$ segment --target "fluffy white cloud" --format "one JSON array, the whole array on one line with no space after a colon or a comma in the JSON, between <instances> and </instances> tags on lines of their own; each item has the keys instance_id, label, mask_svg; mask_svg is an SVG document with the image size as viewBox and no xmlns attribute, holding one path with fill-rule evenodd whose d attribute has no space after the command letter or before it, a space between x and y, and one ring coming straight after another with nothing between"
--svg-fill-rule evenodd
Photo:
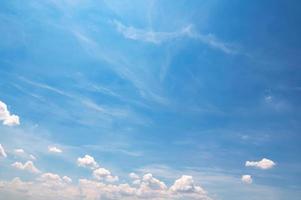
<instances>
[{"instance_id":1,"label":"fluffy white cloud","mask_svg":"<svg viewBox=\"0 0 301 200\"><path fill-rule=\"evenodd\" d=\"M7 156L7 155L2 145L0 143L0 157L2 157L6 158Z\"/></svg>"},{"instance_id":2,"label":"fluffy white cloud","mask_svg":"<svg viewBox=\"0 0 301 200\"><path fill-rule=\"evenodd\" d=\"M195 185L192 176L183 175L181 178L177 179L174 183L170 188L170 191L174 193L180 194L183 193L187 194L187 193L200 195L202 196L206 196L206 192L205 191L202 187L198 186Z\"/></svg>"},{"instance_id":3,"label":"fluffy white cloud","mask_svg":"<svg viewBox=\"0 0 301 200\"><path fill-rule=\"evenodd\" d=\"M253 182L251 175L242 175L241 180L243 183L250 184Z\"/></svg>"},{"instance_id":4,"label":"fluffy white cloud","mask_svg":"<svg viewBox=\"0 0 301 200\"><path fill-rule=\"evenodd\" d=\"M27 162L23 164L20 162L16 162L11 165L17 169L21 170L25 170L32 173L37 173L41 172L37 169L32 161L27 161Z\"/></svg>"},{"instance_id":5,"label":"fluffy white cloud","mask_svg":"<svg viewBox=\"0 0 301 200\"><path fill-rule=\"evenodd\" d=\"M77 162L78 166L82 167L86 167L89 168L94 169L98 167L98 163L95 161L93 157L89 155L85 155L85 156L81 158L80 156L77 160Z\"/></svg>"},{"instance_id":6,"label":"fluffy white cloud","mask_svg":"<svg viewBox=\"0 0 301 200\"><path fill-rule=\"evenodd\" d=\"M49 146L48 149L49 152L54 153L62 153L62 150L54 146Z\"/></svg>"},{"instance_id":7,"label":"fluffy white cloud","mask_svg":"<svg viewBox=\"0 0 301 200\"><path fill-rule=\"evenodd\" d=\"M20 123L19 116L13 114L9 114L11 113L9 112L7 106L4 102L0 101L0 121L2 121L3 125L12 126L19 125Z\"/></svg>"},{"instance_id":8,"label":"fluffy white cloud","mask_svg":"<svg viewBox=\"0 0 301 200\"><path fill-rule=\"evenodd\" d=\"M110 171L104 168L99 168L93 171L93 176L98 180L104 180L108 182L115 182L119 180L120 179L116 176L112 176Z\"/></svg>"},{"instance_id":9,"label":"fluffy white cloud","mask_svg":"<svg viewBox=\"0 0 301 200\"><path fill-rule=\"evenodd\" d=\"M245 166L248 167L253 167L257 168L262 169L264 170L273 168L276 164L274 161L264 158L262 160L258 161L246 161Z\"/></svg>"},{"instance_id":10,"label":"fluffy white cloud","mask_svg":"<svg viewBox=\"0 0 301 200\"><path fill-rule=\"evenodd\" d=\"M145 174L142 179L142 183L141 185L143 188L148 187L146 188L150 188L154 190L163 190L167 189L167 187L164 182L161 181L155 178L154 178L152 174L148 173L149 174Z\"/></svg>"}]
</instances>

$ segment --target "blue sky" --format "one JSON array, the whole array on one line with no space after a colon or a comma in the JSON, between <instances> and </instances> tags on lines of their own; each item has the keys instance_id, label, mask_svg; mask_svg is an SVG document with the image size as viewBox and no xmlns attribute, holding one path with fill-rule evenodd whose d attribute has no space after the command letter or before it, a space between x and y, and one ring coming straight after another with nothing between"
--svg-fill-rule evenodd
<instances>
[{"instance_id":1,"label":"blue sky","mask_svg":"<svg viewBox=\"0 0 301 200\"><path fill-rule=\"evenodd\" d=\"M229 0L171 1L63 0L27 1L13 0L0 2L0 156L0 199L57 199L148 199L255 200L259 199L274 200L300 200L301 193L300 122L301 78L300 64L301 34L299 1L285 1L257 0L249 1Z\"/></svg>"}]
</instances>

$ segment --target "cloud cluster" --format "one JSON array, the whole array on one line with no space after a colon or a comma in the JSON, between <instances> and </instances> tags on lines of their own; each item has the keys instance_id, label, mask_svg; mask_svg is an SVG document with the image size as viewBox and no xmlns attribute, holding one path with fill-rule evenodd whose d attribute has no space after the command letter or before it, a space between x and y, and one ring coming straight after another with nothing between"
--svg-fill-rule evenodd
<instances>
[{"instance_id":1,"label":"cloud cluster","mask_svg":"<svg viewBox=\"0 0 301 200\"><path fill-rule=\"evenodd\" d=\"M11 165L13 167L20 170L24 170L32 173L39 173L41 172L37 169L32 161L27 161L27 162L23 164L20 162L16 162Z\"/></svg>"},{"instance_id":2,"label":"cloud cluster","mask_svg":"<svg viewBox=\"0 0 301 200\"><path fill-rule=\"evenodd\" d=\"M21 124L20 123L19 116L12 114L11 115L7 107L7 106L4 102L0 101L0 121L2 121L3 125L9 126L13 126Z\"/></svg>"},{"instance_id":3,"label":"cloud cluster","mask_svg":"<svg viewBox=\"0 0 301 200\"><path fill-rule=\"evenodd\" d=\"M154 177L151 173L147 173L141 176L135 173L129 173L129 180L134 182L125 183L127 182L119 183L119 176L113 176L109 170L98 166L99 165L92 156L86 155L77 159L77 165L91 169L92 174L94 179L88 179L82 178L77 181L77 183L73 183L72 179L67 176L62 176L49 172L40 174L37 178L31 181L22 181L18 176L11 181L0 181L0 187L1 191L4 191L3 195L8 195L11 200L16 199L45 200L59 199L76 200L97 200L104 199L108 200L121 199L130 200L134 199L138 200L151 199L149 200L188 199L209 200L211 199L203 188L195 184L192 176L184 175L178 179L169 187L162 181ZM34 165L32 161L27 161L26 163L16 162L11 165L20 170L26 170L33 173L41 173ZM17 149L17 152L23 153L24 150Z\"/></svg>"},{"instance_id":4,"label":"cloud cluster","mask_svg":"<svg viewBox=\"0 0 301 200\"><path fill-rule=\"evenodd\" d=\"M43 173L34 181L22 181L19 177L15 178L11 181L0 181L1 189L5 191L5 194L14 194L16 200L17 199L45 200L56 199L89 200L98 200L102 199L109 200L117 200L121 199L130 200L134 199L139 200L149 199L150 200L171 200L180 199L211 200L202 188L194 185L192 178L187 176L183 176L179 179L175 181L173 185L169 188L161 181L155 178L150 174L145 174L141 180L141 185L136 186L126 183L118 184L114 184L98 181L86 179L79 179L77 184L71 184L70 178L66 176L62 177L56 174L50 173Z\"/></svg>"},{"instance_id":5,"label":"cloud cluster","mask_svg":"<svg viewBox=\"0 0 301 200\"><path fill-rule=\"evenodd\" d=\"M273 168L276 164L274 161L264 158L262 160L258 161L246 161L245 166L248 167L253 167L257 168L262 169L264 170Z\"/></svg>"}]
</instances>

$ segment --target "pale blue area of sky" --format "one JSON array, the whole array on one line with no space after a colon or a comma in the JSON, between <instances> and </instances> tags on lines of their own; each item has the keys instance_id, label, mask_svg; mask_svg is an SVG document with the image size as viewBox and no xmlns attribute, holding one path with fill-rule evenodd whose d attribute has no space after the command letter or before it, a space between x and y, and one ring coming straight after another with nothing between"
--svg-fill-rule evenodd
<instances>
[{"instance_id":1,"label":"pale blue area of sky","mask_svg":"<svg viewBox=\"0 0 301 200\"><path fill-rule=\"evenodd\" d=\"M301 182L301 144L300 128L301 72L300 68L301 58L301 22L300 1L285 1L260 0L246 1L235 0L167 1L101 1L11 0L0 2L0 100L7 104L11 112L19 115L22 123L19 127L0 127L0 142L9 149L22 148L37 155L39 168L67 174L74 178L87 175L86 171L79 170L75 163L77 157L90 153L102 164L120 174L151 169L162 169L152 173L169 183L170 177L164 171L174 172L175 177L190 172L216 199L271 199L296 200L300 198ZM251 169L244 166L245 160L259 160L266 157L276 162L276 167L270 170ZM21 174L1 164L0 178L9 179ZM65 154L58 157L47 154L47 146L53 144L64 149ZM247 187L240 183L241 174L252 174L255 183Z\"/></svg>"}]
</instances>

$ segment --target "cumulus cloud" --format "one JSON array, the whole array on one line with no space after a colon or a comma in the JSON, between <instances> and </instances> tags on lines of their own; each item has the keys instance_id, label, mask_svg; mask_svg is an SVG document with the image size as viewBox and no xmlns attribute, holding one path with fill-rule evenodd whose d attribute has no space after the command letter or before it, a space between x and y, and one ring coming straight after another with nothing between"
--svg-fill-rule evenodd
<instances>
[{"instance_id":1,"label":"cumulus cloud","mask_svg":"<svg viewBox=\"0 0 301 200\"><path fill-rule=\"evenodd\" d=\"M80 156L77 160L77 162L78 166L83 167L94 169L98 167L98 163L95 161L93 157L89 155L85 155L85 156L81 158Z\"/></svg>"},{"instance_id":2,"label":"cumulus cloud","mask_svg":"<svg viewBox=\"0 0 301 200\"><path fill-rule=\"evenodd\" d=\"M49 146L48 149L49 152L54 153L62 153L62 150L54 146Z\"/></svg>"},{"instance_id":3,"label":"cumulus cloud","mask_svg":"<svg viewBox=\"0 0 301 200\"><path fill-rule=\"evenodd\" d=\"M175 181L175 183L171 186L170 190L173 192L178 193L191 193L202 194L206 194L205 190L204 190L200 187L199 186L195 186L194 181L192 177L192 176L183 175L182 177Z\"/></svg>"},{"instance_id":4,"label":"cumulus cloud","mask_svg":"<svg viewBox=\"0 0 301 200\"><path fill-rule=\"evenodd\" d=\"M241 180L243 183L250 184L253 182L251 175L242 175Z\"/></svg>"},{"instance_id":5,"label":"cumulus cloud","mask_svg":"<svg viewBox=\"0 0 301 200\"><path fill-rule=\"evenodd\" d=\"M110 171L104 168L99 168L93 171L93 176L98 180L104 180L108 182L115 182L119 180L118 176L112 176Z\"/></svg>"},{"instance_id":6,"label":"cumulus cloud","mask_svg":"<svg viewBox=\"0 0 301 200\"><path fill-rule=\"evenodd\" d=\"M17 169L22 170L23 170L33 173L37 173L41 172L37 169L32 161L27 161L27 162L23 164L20 162L16 162L11 165L12 166Z\"/></svg>"},{"instance_id":7,"label":"cumulus cloud","mask_svg":"<svg viewBox=\"0 0 301 200\"><path fill-rule=\"evenodd\" d=\"M262 169L264 170L273 168L276 164L275 162L269 159L263 158L262 160L258 161L246 161L245 166L248 167L253 167L257 168Z\"/></svg>"},{"instance_id":8,"label":"cumulus cloud","mask_svg":"<svg viewBox=\"0 0 301 200\"><path fill-rule=\"evenodd\" d=\"M19 125L20 123L19 116L12 114L11 115L7 107L7 106L4 102L0 101L0 121L2 121L2 124L8 126L12 126Z\"/></svg>"},{"instance_id":9,"label":"cumulus cloud","mask_svg":"<svg viewBox=\"0 0 301 200\"><path fill-rule=\"evenodd\" d=\"M7 156L7 155L2 145L0 143L0 157L2 157L6 158Z\"/></svg>"},{"instance_id":10,"label":"cumulus cloud","mask_svg":"<svg viewBox=\"0 0 301 200\"><path fill-rule=\"evenodd\" d=\"M100 181L85 179L79 179L77 184L71 184L71 181L65 176L61 177L60 175L51 173L44 173L39 176L36 181L26 182L17 177L11 181L0 181L0 185L2 186L2 190L8 193L19 193L20 198L24 197L24 193L29 194L28 198L32 200L73 199L71 200L96 200L100 199L115 200L121 199L128 200L136 199L137 200L143 200L147 199L152 200L178 200L182 199L199 200L211 200L203 189L195 185L191 176L183 176L179 179L169 188L163 182L156 178L154 178L152 174L145 174L142 178L140 184L135 186L127 183L117 184L107 183Z\"/></svg>"}]
</instances>

